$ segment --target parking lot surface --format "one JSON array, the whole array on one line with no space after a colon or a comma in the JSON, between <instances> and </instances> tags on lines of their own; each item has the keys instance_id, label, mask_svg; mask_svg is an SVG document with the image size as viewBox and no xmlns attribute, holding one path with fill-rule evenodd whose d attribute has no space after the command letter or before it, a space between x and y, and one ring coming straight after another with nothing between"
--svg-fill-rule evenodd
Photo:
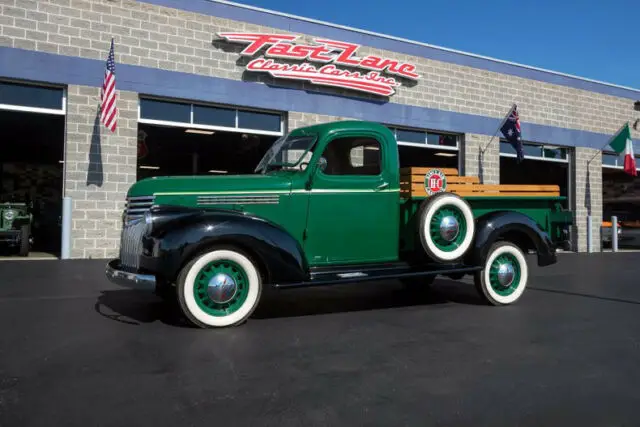
<instances>
[{"instance_id":1,"label":"parking lot surface","mask_svg":"<svg viewBox=\"0 0 640 427\"><path fill-rule=\"evenodd\" d=\"M558 425L603 426L639 425L640 419L640 253L561 254L559 264L542 269L532 266L529 288L519 304L501 308L482 305L469 281L438 280L431 295L415 300L394 282L269 292L253 318L243 326L222 330L200 330L187 326L173 308L153 296L119 288L105 280L103 260L0 262L0 426L179 426L202 425L252 426L495 426L533 426Z\"/></svg>"}]
</instances>

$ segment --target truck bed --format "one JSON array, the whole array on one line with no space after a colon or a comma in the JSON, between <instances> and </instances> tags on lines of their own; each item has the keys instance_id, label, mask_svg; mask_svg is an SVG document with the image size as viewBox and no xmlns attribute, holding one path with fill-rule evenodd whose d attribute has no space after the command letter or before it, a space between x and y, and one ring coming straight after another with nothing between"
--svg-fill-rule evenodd
<instances>
[{"instance_id":1,"label":"truck bed","mask_svg":"<svg viewBox=\"0 0 640 427\"><path fill-rule=\"evenodd\" d=\"M494 184L480 184L479 178L475 176L459 176L458 170L454 168L409 167L400 169L400 193L402 198L409 199L417 198L421 199L427 197L425 186L425 174L436 168L446 175L446 191L457 194L466 199L480 197L531 197L560 198L560 187L556 185L530 185Z\"/></svg>"},{"instance_id":2,"label":"truck bed","mask_svg":"<svg viewBox=\"0 0 640 427\"><path fill-rule=\"evenodd\" d=\"M451 168L409 167L400 169L400 183L401 205L400 209L401 235L401 250L411 250L420 244L416 239L417 219L417 212L422 201L428 197L424 183L426 173L434 169L438 169L445 174L447 183L445 191L455 193L462 197L469 203L476 218L488 213L502 210L519 212L533 219L542 229L548 233L554 242L563 241L566 237L566 228L573 223L573 213L568 209L566 197L560 196L560 189L558 185L501 185L480 184L477 176L459 176L457 169Z\"/></svg>"}]
</instances>

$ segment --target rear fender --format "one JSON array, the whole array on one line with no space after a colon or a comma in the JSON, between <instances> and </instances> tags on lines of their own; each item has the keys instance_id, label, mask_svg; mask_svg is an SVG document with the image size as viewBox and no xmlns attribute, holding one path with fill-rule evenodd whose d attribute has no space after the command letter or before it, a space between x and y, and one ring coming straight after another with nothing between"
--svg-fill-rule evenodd
<instances>
[{"instance_id":1,"label":"rear fender","mask_svg":"<svg viewBox=\"0 0 640 427\"><path fill-rule=\"evenodd\" d=\"M209 248L219 245L232 245L245 252L257 262L267 282L276 282L280 283L304 281L308 279L308 264L302 248L296 239L280 226L260 218L239 212L227 210L211 210L181 209L169 208L171 213L163 214L163 208L154 208L153 215L158 224L149 235L142 240L146 253L156 259L156 269L159 274L171 280L176 278L181 268L191 259Z\"/></svg>"},{"instance_id":2,"label":"rear fender","mask_svg":"<svg viewBox=\"0 0 640 427\"><path fill-rule=\"evenodd\" d=\"M475 265L483 265L487 257L490 247L499 240L507 240L519 246L525 253L530 249L536 250L538 266L544 266L556 263L555 248L549 236L532 218L519 212L507 211L496 211L484 215L476 219L476 235L467 261Z\"/></svg>"}]
</instances>

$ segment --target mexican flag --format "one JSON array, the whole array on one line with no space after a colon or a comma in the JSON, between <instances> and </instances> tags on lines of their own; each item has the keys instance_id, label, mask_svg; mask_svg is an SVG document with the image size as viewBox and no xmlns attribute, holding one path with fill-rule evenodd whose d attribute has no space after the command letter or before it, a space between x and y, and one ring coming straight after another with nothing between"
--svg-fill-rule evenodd
<instances>
[{"instance_id":1,"label":"mexican flag","mask_svg":"<svg viewBox=\"0 0 640 427\"><path fill-rule=\"evenodd\" d=\"M633 176L637 176L636 164L634 154L633 147L629 125L627 122L608 143L618 155L622 154L624 151L624 172Z\"/></svg>"}]
</instances>

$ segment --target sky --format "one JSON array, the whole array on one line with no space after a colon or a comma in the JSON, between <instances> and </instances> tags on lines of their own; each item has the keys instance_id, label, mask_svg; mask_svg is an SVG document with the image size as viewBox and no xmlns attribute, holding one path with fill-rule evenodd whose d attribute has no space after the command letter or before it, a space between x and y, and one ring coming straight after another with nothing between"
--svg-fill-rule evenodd
<instances>
[{"instance_id":1,"label":"sky","mask_svg":"<svg viewBox=\"0 0 640 427\"><path fill-rule=\"evenodd\" d=\"M502 0L441 0L436 2L425 0L324 0L320 2L293 0L235 0L236 2L390 35L472 53L634 88L640 90L640 0L532 0L523 2Z\"/></svg>"}]
</instances>

